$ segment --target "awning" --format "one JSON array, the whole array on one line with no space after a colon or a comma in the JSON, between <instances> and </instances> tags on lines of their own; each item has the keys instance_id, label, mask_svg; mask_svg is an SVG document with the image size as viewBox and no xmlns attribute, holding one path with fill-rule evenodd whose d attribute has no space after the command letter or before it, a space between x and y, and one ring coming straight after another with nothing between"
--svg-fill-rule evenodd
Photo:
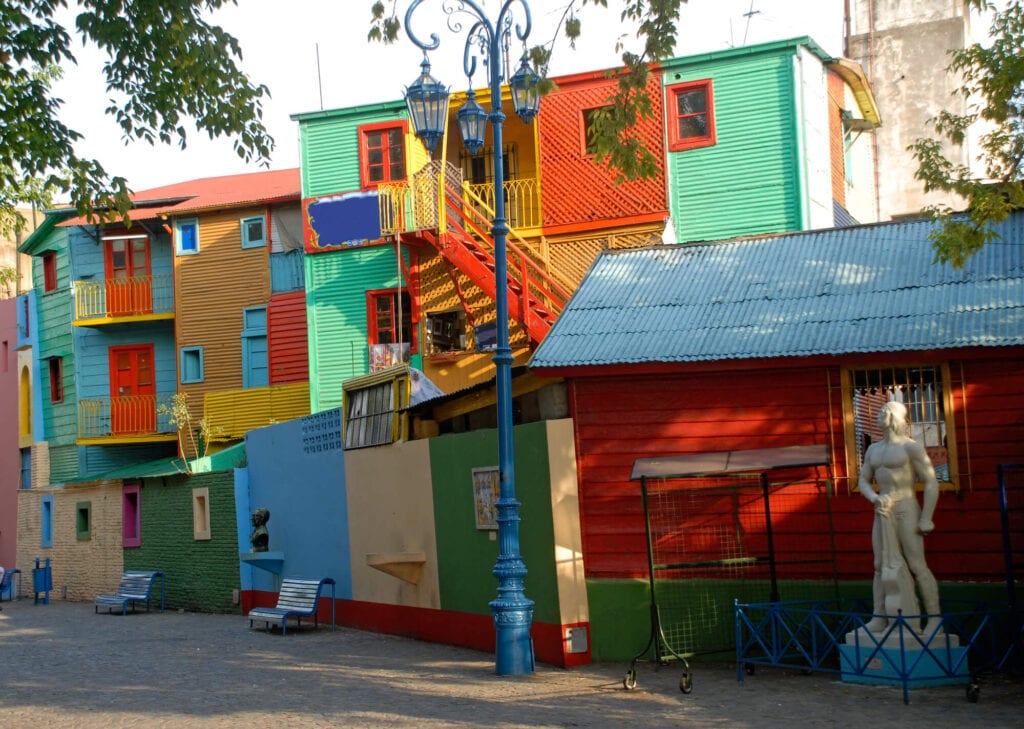
<instances>
[{"instance_id":1,"label":"awning","mask_svg":"<svg viewBox=\"0 0 1024 729\"><path fill-rule=\"evenodd\" d=\"M82 483L109 480L115 480L176 475L185 473L185 466L183 460L177 457L171 457L122 467L100 474L65 481L62 483Z\"/></svg>"},{"instance_id":2,"label":"awning","mask_svg":"<svg viewBox=\"0 0 1024 729\"><path fill-rule=\"evenodd\" d=\"M642 478L669 478L696 477L732 473L760 473L778 469L826 465L830 463L828 445L813 445L751 450L712 452L690 455L641 458L635 460L630 480L638 480Z\"/></svg>"}]
</instances>

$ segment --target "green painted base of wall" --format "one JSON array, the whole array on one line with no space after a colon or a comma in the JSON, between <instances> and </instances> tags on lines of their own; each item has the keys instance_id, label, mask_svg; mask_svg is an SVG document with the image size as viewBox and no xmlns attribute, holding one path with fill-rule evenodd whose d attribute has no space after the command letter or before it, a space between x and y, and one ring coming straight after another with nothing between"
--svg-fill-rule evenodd
<instances>
[{"instance_id":1,"label":"green painted base of wall","mask_svg":"<svg viewBox=\"0 0 1024 729\"><path fill-rule=\"evenodd\" d=\"M685 657L697 654L726 658L734 656L734 600L755 603L769 601L769 585L764 581L700 580L678 581L656 581L657 600L662 627L671 648ZM652 660L650 586L647 580L588 579L587 586L591 623L592 657L595 662L629 662L647 648L641 659ZM779 582L780 599L787 601L845 598L864 598L870 605L871 585L868 581L844 582L835 585L832 581ZM944 608L952 612L962 609L955 602L1005 604L1007 600L1005 585L990 583L945 583L940 585L941 599L955 603Z\"/></svg>"}]
</instances>

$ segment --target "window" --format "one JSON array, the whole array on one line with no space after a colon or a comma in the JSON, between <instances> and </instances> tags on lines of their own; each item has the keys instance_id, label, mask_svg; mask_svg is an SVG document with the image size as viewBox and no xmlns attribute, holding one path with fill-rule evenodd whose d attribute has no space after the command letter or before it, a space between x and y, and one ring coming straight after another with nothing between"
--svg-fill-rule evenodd
<instances>
[{"instance_id":1,"label":"window","mask_svg":"<svg viewBox=\"0 0 1024 729\"><path fill-rule=\"evenodd\" d=\"M345 392L346 407L345 428L345 449L351 449L393 443L397 408L395 401L396 389L396 381L390 380L355 390Z\"/></svg>"},{"instance_id":2,"label":"window","mask_svg":"<svg viewBox=\"0 0 1024 729\"><path fill-rule=\"evenodd\" d=\"M44 290L45 293L56 291L58 286L57 261L57 253L49 251L42 255Z\"/></svg>"},{"instance_id":3,"label":"window","mask_svg":"<svg viewBox=\"0 0 1024 729\"><path fill-rule=\"evenodd\" d=\"M208 488L201 488L193 489L192 494L194 539L198 541L205 541L211 539L209 494Z\"/></svg>"},{"instance_id":4,"label":"window","mask_svg":"<svg viewBox=\"0 0 1024 729\"><path fill-rule=\"evenodd\" d=\"M610 106L586 109L582 111L583 120L582 127L584 136L583 141L584 152L587 156L595 154L594 142L593 139L598 119L601 115L609 113L612 110Z\"/></svg>"},{"instance_id":5,"label":"window","mask_svg":"<svg viewBox=\"0 0 1024 729\"><path fill-rule=\"evenodd\" d=\"M189 384L204 382L204 369L203 346L194 346L192 347L182 347L180 351L180 379L182 384Z\"/></svg>"},{"instance_id":6,"label":"window","mask_svg":"<svg viewBox=\"0 0 1024 729\"><path fill-rule=\"evenodd\" d=\"M139 483L126 483L122 490L122 511L123 547L141 547L141 531L140 488Z\"/></svg>"},{"instance_id":7,"label":"window","mask_svg":"<svg viewBox=\"0 0 1024 729\"><path fill-rule=\"evenodd\" d=\"M668 131L670 151L679 151L694 148L714 145L716 141L713 107L712 81L708 80L679 84L668 88Z\"/></svg>"},{"instance_id":8,"label":"window","mask_svg":"<svg viewBox=\"0 0 1024 729\"><path fill-rule=\"evenodd\" d=\"M242 248L266 247L266 238L266 224L264 215L249 217L241 219L241 228Z\"/></svg>"},{"instance_id":9,"label":"window","mask_svg":"<svg viewBox=\"0 0 1024 729\"><path fill-rule=\"evenodd\" d=\"M906 405L911 423L910 437L924 446L935 469L940 488L957 489L958 479L948 366L934 366L913 366L872 369L844 370L842 376L844 407L847 414L845 435L851 488L855 488L860 465L868 445L884 437L876 421L881 405L893 399Z\"/></svg>"},{"instance_id":10,"label":"window","mask_svg":"<svg viewBox=\"0 0 1024 729\"><path fill-rule=\"evenodd\" d=\"M91 502L87 501L76 503L76 536L78 541L87 541L91 539Z\"/></svg>"},{"instance_id":11,"label":"window","mask_svg":"<svg viewBox=\"0 0 1024 729\"><path fill-rule=\"evenodd\" d=\"M426 314L426 325L429 353L434 354L458 351L463 351L467 349L466 325L466 314L461 310L431 313Z\"/></svg>"},{"instance_id":12,"label":"window","mask_svg":"<svg viewBox=\"0 0 1024 729\"><path fill-rule=\"evenodd\" d=\"M49 381L50 389L50 399L51 403L62 403L64 398L63 384L62 357L52 357L47 360L48 364Z\"/></svg>"},{"instance_id":13,"label":"window","mask_svg":"<svg viewBox=\"0 0 1024 729\"><path fill-rule=\"evenodd\" d=\"M393 344L401 342L411 345L412 351L416 351L415 342L415 332L412 324L413 320L412 301L407 290L402 289L399 296L394 289L367 291L368 337L371 344ZM398 321L401 321L401 332L398 331Z\"/></svg>"},{"instance_id":14,"label":"window","mask_svg":"<svg viewBox=\"0 0 1024 729\"><path fill-rule=\"evenodd\" d=\"M54 518L53 509L54 499L53 495L46 495L41 497L40 507L40 520L41 542L40 546L43 548L52 548L53 544L53 528Z\"/></svg>"},{"instance_id":15,"label":"window","mask_svg":"<svg viewBox=\"0 0 1024 729\"><path fill-rule=\"evenodd\" d=\"M21 470L20 475L20 489L31 489L31 448L22 448L20 451Z\"/></svg>"},{"instance_id":16,"label":"window","mask_svg":"<svg viewBox=\"0 0 1024 729\"><path fill-rule=\"evenodd\" d=\"M405 124L388 123L360 126L360 171L363 188L374 187L382 183L406 180L405 147Z\"/></svg>"},{"instance_id":17,"label":"window","mask_svg":"<svg viewBox=\"0 0 1024 729\"><path fill-rule=\"evenodd\" d=\"M192 255L199 253L199 224L196 218L175 220L175 249L176 255Z\"/></svg>"}]
</instances>

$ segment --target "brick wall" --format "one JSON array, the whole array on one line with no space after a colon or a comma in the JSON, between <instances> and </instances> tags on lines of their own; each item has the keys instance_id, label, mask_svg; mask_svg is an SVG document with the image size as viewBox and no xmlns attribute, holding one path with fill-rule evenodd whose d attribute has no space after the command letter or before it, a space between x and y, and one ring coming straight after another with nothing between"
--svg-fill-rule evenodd
<instances>
[{"instance_id":1,"label":"brick wall","mask_svg":"<svg viewBox=\"0 0 1024 729\"><path fill-rule=\"evenodd\" d=\"M32 572L36 559L50 558L53 584L50 598L77 601L92 601L97 594L113 592L123 571L121 515L121 490L119 481L104 481L58 489L36 488L19 491L18 542L17 566L22 570L22 593L33 596ZM53 547L41 548L41 500L44 495L53 495ZM89 502L91 526L89 539L79 540L76 522L77 504Z\"/></svg>"},{"instance_id":2,"label":"brick wall","mask_svg":"<svg viewBox=\"0 0 1024 729\"><path fill-rule=\"evenodd\" d=\"M158 570L166 574L166 607L200 611L229 612L240 610L233 602L233 591L240 588L238 540L235 511L233 471L145 479L140 490L141 530L141 547L124 549L124 569ZM193 508L193 490L199 488L208 488L210 524L210 540L194 539Z\"/></svg>"}]
</instances>

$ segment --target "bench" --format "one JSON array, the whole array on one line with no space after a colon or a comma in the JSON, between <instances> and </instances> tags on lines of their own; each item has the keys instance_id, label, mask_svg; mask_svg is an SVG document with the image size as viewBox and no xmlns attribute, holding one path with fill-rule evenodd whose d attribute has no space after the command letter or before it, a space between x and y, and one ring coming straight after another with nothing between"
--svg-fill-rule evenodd
<instances>
[{"instance_id":1,"label":"bench","mask_svg":"<svg viewBox=\"0 0 1024 729\"><path fill-rule=\"evenodd\" d=\"M108 615L117 607L124 616L130 605L133 613L137 603L145 603L149 612L152 590L156 577L160 577L161 592L160 597L160 610L164 611L164 573L155 571L127 571L122 576L115 595L100 595L95 598L94 612L98 613L99 607L104 606L108 607Z\"/></svg>"},{"instance_id":2,"label":"bench","mask_svg":"<svg viewBox=\"0 0 1024 729\"><path fill-rule=\"evenodd\" d=\"M281 624L282 635L286 635L288 618L295 618L299 627L303 618L314 618L314 624L318 627L317 609L322 590L324 585L331 585L331 606L332 630L335 629L335 580L331 578L286 577L282 579L276 607L255 607L248 612L249 628L253 627L254 621L263 621L265 630L269 631L271 623Z\"/></svg>"}]
</instances>

